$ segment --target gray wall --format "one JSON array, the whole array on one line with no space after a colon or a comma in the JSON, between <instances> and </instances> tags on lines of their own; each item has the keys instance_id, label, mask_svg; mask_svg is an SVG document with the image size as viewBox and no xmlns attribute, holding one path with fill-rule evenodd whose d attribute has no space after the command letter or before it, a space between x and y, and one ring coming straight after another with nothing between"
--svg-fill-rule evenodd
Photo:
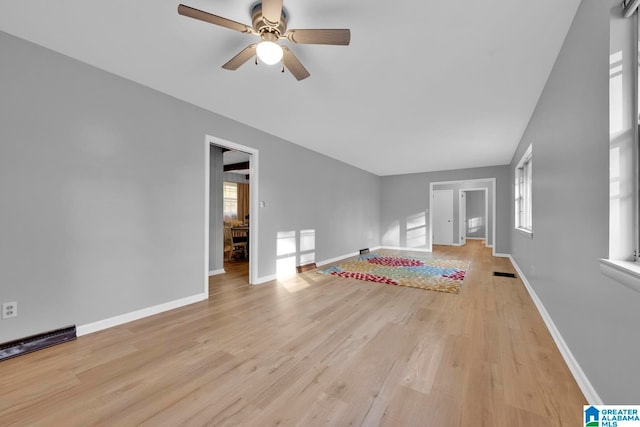
<instances>
[{"instance_id":1,"label":"gray wall","mask_svg":"<svg viewBox=\"0 0 640 427\"><path fill-rule=\"evenodd\" d=\"M608 255L609 155L609 29L610 14L619 14L620 1L583 0L518 149L513 158L510 169L512 178L515 166L529 143L533 144L533 239L511 229L512 253L578 362L605 403L630 404L640 402L640 342L637 338L640 321L640 293L635 292L601 275L598 260Z\"/></svg>"},{"instance_id":2,"label":"gray wall","mask_svg":"<svg viewBox=\"0 0 640 427\"><path fill-rule=\"evenodd\" d=\"M453 208L453 244L465 244L461 241L460 228L460 210L459 201L461 192L463 189L474 188L487 188L487 191L489 202L487 246L493 246L493 207L494 191L490 181L462 181L460 182L434 185L434 190L438 190L449 189L453 190L454 205ZM502 168L506 171L509 169L506 166ZM503 230L507 231L506 226Z\"/></svg>"},{"instance_id":3,"label":"gray wall","mask_svg":"<svg viewBox=\"0 0 640 427\"><path fill-rule=\"evenodd\" d=\"M381 192L380 236L381 246L406 247L412 243L412 239L407 237L407 229L417 217L425 217L427 229L429 221L427 210L428 204L429 185L433 182L496 178L496 242L495 249L496 253L506 254L510 253L510 241L509 220L511 216L510 203L510 178L508 165L500 166L400 175L386 176L382 177ZM428 249L428 243L412 247ZM430 233L428 229L424 232Z\"/></svg>"},{"instance_id":4,"label":"gray wall","mask_svg":"<svg viewBox=\"0 0 640 427\"><path fill-rule=\"evenodd\" d=\"M299 238L301 230L315 230L315 261L320 261L355 252L361 248L379 245L380 191L380 177L373 175L292 144L274 144L260 152L260 188L259 199L265 201L266 206L260 209L260 271L266 274L275 274L274 258L277 251L277 233L295 231ZM266 172L264 165L270 165ZM263 221L266 215L269 221Z\"/></svg>"},{"instance_id":5,"label":"gray wall","mask_svg":"<svg viewBox=\"0 0 640 427\"><path fill-rule=\"evenodd\" d=\"M465 191L466 199L466 210L465 215L467 219L466 230L467 238L483 238L488 237L486 233L487 229L487 221L485 209L485 191ZM474 224L471 220L478 219L478 223Z\"/></svg>"},{"instance_id":6,"label":"gray wall","mask_svg":"<svg viewBox=\"0 0 640 427\"><path fill-rule=\"evenodd\" d=\"M331 258L379 244L380 178L257 130L24 41L0 31L0 95L0 301L19 301L19 317L0 321L0 342L71 324L81 325L202 293L205 281L205 135L211 135L260 150L260 197L267 205L260 210L258 277L276 274L276 239L278 231L316 229L316 260Z\"/></svg>"},{"instance_id":7,"label":"gray wall","mask_svg":"<svg viewBox=\"0 0 640 427\"><path fill-rule=\"evenodd\" d=\"M223 216L223 188L224 176L223 151L221 147L211 145L210 150L210 172L209 195L209 259L208 272L223 270L224 266L224 248L223 243L224 239Z\"/></svg>"}]
</instances>

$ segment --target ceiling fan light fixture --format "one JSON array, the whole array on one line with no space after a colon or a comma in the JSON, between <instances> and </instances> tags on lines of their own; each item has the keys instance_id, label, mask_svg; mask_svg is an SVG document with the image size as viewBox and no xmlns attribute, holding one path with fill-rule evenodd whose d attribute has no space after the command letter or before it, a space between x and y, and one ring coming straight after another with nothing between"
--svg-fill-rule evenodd
<instances>
[{"instance_id":1,"label":"ceiling fan light fixture","mask_svg":"<svg viewBox=\"0 0 640 427\"><path fill-rule=\"evenodd\" d=\"M295 78L299 81L309 77L309 73L299 60L289 48L278 44L278 40L285 39L295 44L350 45L350 29L287 29L288 14L283 6L283 0L257 0L251 10L252 26L247 25L210 13L181 4L178 7L178 14L242 33L260 36L260 43L251 43L221 67L227 70L236 70L252 58L269 65L282 64L283 69L288 69ZM625 0L639 2L640 0Z\"/></svg>"},{"instance_id":2,"label":"ceiling fan light fixture","mask_svg":"<svg viewBox=\"0 0 640 427\"><path fill-rule=\"evenodd\" d=\"M283 51L280 45L274 42L270 41L262 41L257 45L256 49L256 53L260 61L268 65L273 65L281 61L283 56Z\"/></svg>"}]
</instances>

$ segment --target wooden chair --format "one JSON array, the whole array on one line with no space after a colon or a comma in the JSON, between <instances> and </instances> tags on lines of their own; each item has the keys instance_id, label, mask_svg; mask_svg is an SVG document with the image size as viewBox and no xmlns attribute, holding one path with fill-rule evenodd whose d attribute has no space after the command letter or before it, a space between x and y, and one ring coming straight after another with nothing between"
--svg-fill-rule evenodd
<instances>
[{"instance_id":1,"label":"wooden chair","mask_svg":"<svg viewBox=\"0 0 640 427\"><path fill-rule=\"evenodd\" d=\"M224 228L224 254L226 261L230 261L232 257L234 248L233 243L231 228L230 226L225 225Z\"/></svg>"},{"instance_id":2,"label":"wooden chair","mask_svg":"<svg viewBox=\"0 0 640 427\"><path fill-rule=\"evenodd\" d=\"M233 253L240 252L242 253L243 258L247 258L247 252L248 238L246 230L238 230L231 228L231 232L233 248Z\"/></svg>"}]
</instances>

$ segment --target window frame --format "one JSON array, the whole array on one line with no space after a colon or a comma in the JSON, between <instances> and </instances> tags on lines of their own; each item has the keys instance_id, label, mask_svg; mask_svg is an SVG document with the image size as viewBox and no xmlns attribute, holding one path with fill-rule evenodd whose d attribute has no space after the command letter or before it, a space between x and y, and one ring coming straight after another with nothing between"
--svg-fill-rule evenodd
<instances>
[{"instance_id":1,"label":"window frame","mask_svg":"<svg viewBox=\"0 0 640 427\"><path fill-rule=\"evenodd\" d=\"M533 155L532 148L533 144L530 144L522 156L515 168L514 174L515 178L514 187L514 194L515 198L514 203L515 229L528 235L532 236L533 232L533 208L532 200L533 178Z\"/></svg>"},{"instance_id":2,"label":"window frame","mask_svg":"<svg viewBox=\"0 0 640 427\"><path fill-rule=\"evenodd\" d=\"M223 217L225 220L229 220L233 221L238 219L237 194L237 183L227 181L223 181ZM227 209L227 205L233 200L234 211L234 215L227 215L228 210ZM236 198L227 196L227 187L234 187L235 197Z\"/></svg>"},{"instance_id":3,"label":"window frame","mask_svg":"<svg viewBox=\"0 0 640 427\"><path fill-rule=\"evenodd\" d=\"M634 115L637 119L634 135L633 148L633 175L632 179L635 186L632 191L634 195L634 231L633 235L634 237L633 262L640 267L640 172L640 80L640 54L639 50L640 42L640 18L637 10L634 14L635 24L634 28L635 32L634 42L635 46L633 50L635 55L634 62L638 66L634 68L634 84L633 89L636 99Z\"/></svg>"}]
</instances>

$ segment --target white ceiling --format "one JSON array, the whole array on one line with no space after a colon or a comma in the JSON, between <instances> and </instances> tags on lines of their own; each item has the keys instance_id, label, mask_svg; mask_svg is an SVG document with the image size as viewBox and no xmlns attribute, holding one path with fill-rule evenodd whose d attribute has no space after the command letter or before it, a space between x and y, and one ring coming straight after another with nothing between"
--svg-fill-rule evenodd
<instances>
[{"instance_id":1,"label":"white ceiling","mask_svg":"<svg viewBox=\"0 0 640 427\"><path fill-rule=\"evenodd\" d=\"M177 15L178 0L26 0L16 1L0 0L0 29L98 67L381 176L386 175L505 164L509 163L538 99L579 4L580 0L464 0L460 1L358 0L283 0L290 16L288 28L351 28L351 46L294 45L290 47L312 75L299 83L290 73L281 74L279 68L249 62L236 71L223 70L220 66L257 38ZM190 6L251 25L249 10L254 0L181 0Z\"/></svg>"}]
</instances>

